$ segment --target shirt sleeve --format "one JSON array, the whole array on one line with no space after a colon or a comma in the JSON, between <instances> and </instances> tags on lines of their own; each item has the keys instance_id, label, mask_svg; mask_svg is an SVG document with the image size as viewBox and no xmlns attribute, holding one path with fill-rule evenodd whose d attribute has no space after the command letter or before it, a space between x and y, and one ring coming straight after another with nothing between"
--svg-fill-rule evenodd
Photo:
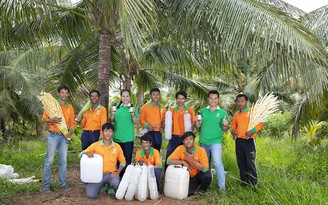
<instances>
[{"instance_id":1,"label":"shirt sleeve","mask_svg":"<svg viewBox=\"0 0 328 205\"><path fill-rule=\"evenodd\" d=\"M123 152L120 146L117 147L119 147L118 160L120 162L120 166L121 166L125 167L126 165L126 160L124 156Z\"/></svg>"},{"instance_id":2,"label":"shirt sleeve","mask_svg":"<svg viewBox=\"0 0 328 205\"><path fill-rule=\"evenodd\" d=\"M189 112L191 117L191 121L192 123L196 121L195 113L193 109L189 107L188 109L188 113Z\"/></svg>"},{"instance_id":3,"label":"shirt sleeve","mask_svg":"<svg viewBox=\"0 0 328 205\"><path fill-rule=\"evenodd\" d=\"M236 132L237 128L237 118L235 113L232 120L231 130L232 129L231 131Z\"/></svg>"},{"instance_id":4,"label":"shirt sleeve","mask_svg":"<svg viewBox=\"0 0 328 205\"><path fill-rule=\"evenodd\" d=\"M144 105L141 109L140 118L140 122L142 126L146 128L148 125L147 121L146 123L146 118L147 112L146 114L147 111L145 106Z\"/></svg>"},{"instance_id":5,"label":"shirt sleeve","mask_svg":"<svg viewBox=\"0 0 328 205\"><path fill-rule=\"evenodd\" d=\"M154 148L155 153L154 151L155 164L158 165L161 169L163 167L162 164L162 160L161 160L159 152L156 150L156 152Z\"/></svg>"},{"instance_id":6,"label":"shirt sleeve","mask_svg":"<svg viewBox=\"0 0 328 205\"><path fill-rule=\"evenodd\" d=\"M87 120L86 116L86 112L83 116L82 123L81 122L81 127L84 128L86 124Z\"/></svg>"},{"instance_id":7,"label":"shirt sleeve","mask_svg":"<svg viewBox=\"0 0 328 205\"><path fill-rule=\"evenodd\" d=\"M258 132L263 128L264 124L265 123L260 123L258 124L251 130L254 131L253 129L255 128L255 132L253 133L257 133Z\"/></svg>"},{"instance_id":8,"label":"shirt sleeve","mask_svg":"<svg viewBox=\"0 0 328 205\"><path fill-rule=\"evenodd\" d=\"M140 152L141 154L141 149L140 149L136 152L135 159L136 163L141 159Z\"/></svg>"},{"instance_id":9,"label":"shirt sleeve","mask_svg":"<svg viewBox=\"0 0 328 205\"><path fill-rule=\"evenodd\" d=\"M181 160L180 159L181 151L180 147L179 147L175 149L173 153L169 156L166 163L168 164L171 159Z\"/></svg>"},{"instance_id":10,"label":"shirt sleeve","mask_svg":"<svg viewBox=\"0 0 328 205\"><path fill-rule=\"evenodd\" d=\"M75 127L76 123L75 121L74 110L71 104L69 108L70 109L69 124L68 123L69 129L68 127L69 131L74 132Z\"/></svg>"},{"instance_id":11,"label":"shirt sleeve","mask_svg":"<svg viewBox=\"0 0 328 205\"><path fill-rule=\"evenodd\" d=\"M41 120L43 123L45 119L50 119L50 118L46 112L43 112L43 114Z\"/></svg>"}]
</instances>

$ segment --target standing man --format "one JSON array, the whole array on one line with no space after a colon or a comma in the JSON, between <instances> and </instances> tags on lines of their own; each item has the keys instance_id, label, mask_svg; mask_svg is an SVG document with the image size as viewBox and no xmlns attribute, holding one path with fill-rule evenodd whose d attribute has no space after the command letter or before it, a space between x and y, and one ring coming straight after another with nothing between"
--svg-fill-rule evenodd
<instances>
[{"instance_id":1,"label":"standing man","mask_svg":"<svg viewBox=\"0 0 328 205\"><path fill-rule=\"evenodd\" d=\"M205 108L201 109L201 113L202 119L196 122L196 127L200 129L200 146L205 148L207 155L209 159L209 166L211 161L211 156L213 158L215 169L217 175L218 185L220 190L225 190L225 176L224 167L222 161L222 141L223 131L227 131L229 129L229 125L227 120L228 118L227 112L218 106L219 98L219 93L215 90L211 90L208 94L208 101L209 105Z\"/></svg>"},{"instance_id":2,"label":"standing man","mask_svg":"<svg viewBox=\"0 0 328 205\"><path fill-rule=\"evenodd\" d=\"M195 134L192 132L185 132L182 137L183 145L178 146L170 156L168 157L167 162L168 165L179 165L186 166L190 173L190 177L189 186L188 196L193 196L198 185L200 185L200 190L205 192L210 184L211 182L211 174L209 169L208 160L205 149L201 147L195 145Z\"/></svg>"},{"instance_id":3,"label":"standing man","mask_svg":"<svg viewBox=\"0 0 328 205\"><path fill-rule=\"evenodd\" d=\"M233 136L233 140L235 140L236 148L236 156L240 174L240 178L243 186L250 184L256 186L258 180L256 167L255 162L256 151L255 142L255 137L257 132L263 128L263 123L260 123L250 130L248 130L248 127L250 119L250 113L251 111L247 104L248 104L248 97L243 94L239 94L236 98L236 103L239 111L234 114L232 122L232 128L231 132Z\"/></svg>"},{"instance_id":4,"label":"standing man","mask_svg":"<svg viewBox=\"0 0 328 205\"><path fill-rule=\"evenodd\" d=\"M86 189L87 197L93 199L97 198L103 186L107 183L116 190L117 190L120 180L119 175L125 166L126 162L124 157L123 152L120 146L112 140L114 133L114 126L110 123L105 123L102 127L103 137L101 140L94 143L85 150L80 153L80 158L84 153L90 158L95 154L102 156L103 160L103 177L100 183L87 183ZM111 189L109 189L108 192L109 195L112 195ZM117 169L117 162L120 163Z\"/></svg>"},{"instance_id":5,"label":"standing man","mask_svg":"<svg viewBox=\"0 0 328 205\"><path fill-rule=\"evenodd\" d=\"M167 148L166 160L168 158L177 147L183 144L182 135L188 130L185 130L184 121L184 115L189 112L191 119L191 130L188 131L192 131L194 126L195 126L195 113L193 109L189 107L186 106L185 103L187 99L187 95L185 91L178 91L175 96L177 101L177 105L176 107L171 109L172 115L172 137L169 141Z\"/></svg>"},{"instance_id":6,"label":"standing man","mask_svg":"<svg viewBox=\"0 0 328 205\"><path fill-rule=\"evenodd\" d=\"M151 102L150 102L146 104L141 108L140 121L144 128L147 128L149 134L152 138L152 146L160 152L161 147L162 143L162 134L164 127L165 115L166 109L164 105L159 103L160 95L160 90L157 88L152 88L150 91Z\"/></svg>"},{"instance_id":7,"label":"standing man","mask_svg":"<svg viewBox=\"0 0 328 205\"><path fill-rule=\"evenodd\" d=\"M107 111L105 107L100 105L100 92L97 90L91 90L89 93L89 98L92 105L89 110L88 110L84 113L82 123L81 125L84 131L83 132L81 137L82 145L82 150L84 150L88 147L93 143L97 141L98 141L100 136L102 137L101 132L101 128L103 124L107 122ZM77 119L78 123L82 119Z\"/></svg>"},{"instance_id":8,"label":"standing man","mask_svg":"<svg viewBox=\"0 0 328 205\"><path fill-rule=\"evenodd\" d=\"M70 188L66 181L67 165L67 160L68 142L67 138L70 138L74 131L75 125L74 114L74 110L71 104L68 103L67 100L69 96L69 88L66 86L59 86L58 89L59 100L58 98L57 101L60 105L69 131L65 136L61 133L56 124L61 123L62 119L58 117L50 118L45 111L42 117L42 121L48 124L49 126L47 141L46 155L44 167L44 172L43 193L50 193L51 191L50 187L51 181L51 167L53 163L55 157L56 151L58 148L59 170L59 184L61 188L65 190L69 190Z\"/></svg>"}]
</instances>

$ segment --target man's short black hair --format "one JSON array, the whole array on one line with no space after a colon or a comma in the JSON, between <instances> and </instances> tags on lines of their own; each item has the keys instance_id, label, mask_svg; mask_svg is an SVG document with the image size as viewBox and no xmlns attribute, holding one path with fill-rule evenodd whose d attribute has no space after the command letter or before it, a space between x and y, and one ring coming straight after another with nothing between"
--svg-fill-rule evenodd
<instances>
[{"instance_id":1,"label":"man's short black hair","mask_svg":"<svg viewBox=\"0 0 328 205\"><path fill-rule=\"evenodd\" d=\"M89 96L90 98L92 93L97 93L99 98L100 96L100 92L99 91L94 89L95 90L91 90L89 93Z\"/></svg>"},{"instance_id":2,"label":"man's short black hair","mask_svg":"<svg viewBox=\"0 0 328 205\"><path fill-rule=\"evenodd\" d=\"M175 96L176 100L178 96L179 95L185 96L184 97L186 100L187 98L187 93L184 91L181 90L177 92Z\"/></svg>"},{"instance_id":3,"label":"man's short black hair","mask_svg":"<svg viewBox=\"0 0 328 205\"><path fill-rule=\"evenodd\" d=\"M64 85L60 85L62 86L59 86L57 90L58 92L59 94L61 90L67 90L69 93L69 89L68 86Z\"/></svg>"},{"instance_id":4,"label":"man's short black hair","mask_svg":"<svg viewBox=\"0 0 328 205\"><path fill-rule=\"evenodd\" d=\"M193 132L189 131L185 132L182 136L182 140L183 140L188 137L190 136L194 136L193 137L195 140L196 136Z\"/></svg>"},{"instance_id":5,"label":"man's short black hair","mask_svg":"<svg viewBox=\"0 0 328 205\"><path fill-rule=\"evenodd\" d=\"M237 99L243 97L244 97L247 102L248 100L248 96L244 94L238 94L236 97L235 101L237 102Z\"/></svg>"},{"instance_id":6,"label":"man's short black hair","mask_svg":"<svg viewBox=\"0 0 328 205\"><path fill-rule=\"evenodd\" d=\"M142 141L149 141L151 145L152 143L152 137L148 134L143 135L140 139L140 143L142 143Z\"/></svg>"},{"instance_id":7,"label":"man's short black hair","mask_svg":"<svg viewBox=\"0 0 328 205\"><path fill-rule=\"evenodd\" d=\"M159 88L153 88L150 90L150 94L152 94L152 92L159 92L160 94L160 92Z\"/></svg>"},{"instance_id":8,"label":"man's short black hair","mask_svg":"<svg viewBox=\"0 0 328 205\"><path fill-rule=\"evenodd\" d=\"M102 126L102 131L106 130L110 130L114 131L114 125L110 123L104 123Z\"/></svg>"},{"instance_id":9,"label":"man's short black hair","mask_svg":"<svg viewBox=\"0 0 328 205\"><path fill-rule=\"evenodd\" d=\"M219 92L216 90L211 90L208 92L208 96L206 97L208 97L212 94L216 94L218 97L219 99L220 95Z\"/></svg>"}]
</instances>

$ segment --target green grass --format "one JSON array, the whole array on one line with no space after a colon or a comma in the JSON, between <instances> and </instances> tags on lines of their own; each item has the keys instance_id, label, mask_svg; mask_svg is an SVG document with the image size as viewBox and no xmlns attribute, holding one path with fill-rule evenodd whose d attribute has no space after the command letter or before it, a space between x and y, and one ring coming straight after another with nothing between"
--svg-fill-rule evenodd
<instances>
[{"instance_id":1,"label":"green grass","mask_svg":"<svg viewBox=\"0 0 328 205\"><path fill-rule=\"evenodd\" d=\"M202 204L323 204L327 204L328 200L328 173L327 175L328 162L327 158L328 154L327 143L323 143L317 146L310 146L306 141L301 139L296 142L292 142L288 139L272 139L261 137L256 139L257 151L257 164L259 179L259 183L257 188L248 187L243 189L240 185L238 168L236 162L234 142L228 133L224 138L223 161L226 172L226 184L227 190L224 192L219 192L216 180L214 180L205 196L195 196L194 200L198 200ZM0 162L4 164L11 164L20 177L27 177L34 176L38 179L42 179L43 166L44 162L46 144L44 139L38 139L31 141L24 141L14 144L9 144L1 145L0 158ZM37 193L41 191L41 183L32 183L24 185L15 185L0 179L0 204L10 204L14 197L27 195L33 193ZM68 164L78 164L79 160L77 154L80 149L79 139L75 138L69 149L78 151L68 155ZM53 167L57 173L58 161L56 158ZM167 142L162 145L165 147Z\"/></svg>"}]
</instances>

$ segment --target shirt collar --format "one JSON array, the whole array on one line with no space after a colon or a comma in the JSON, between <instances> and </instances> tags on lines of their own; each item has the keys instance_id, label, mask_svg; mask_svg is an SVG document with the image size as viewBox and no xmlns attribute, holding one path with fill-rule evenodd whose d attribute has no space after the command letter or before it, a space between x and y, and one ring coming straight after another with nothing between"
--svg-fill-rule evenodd
<instances>
[{"instance_id":1,"label":"shirt collar","mask_svg":"<svg viewBox=\"0 0 328 205\"><path fill-rule=\"evenodd\" d=\"M194 153L196 153L196 146L194 146L193 154ZM184 152L188 151L187 150L186 146L185 148L184 146Z\"/></svg>"},{"instance_id":2,"label":"shirt collar","mask_svg":"<svg viewBox=\"0 0 328 205\"><path fill-rule=\"evenodd\" d=\"M149 156L153 156L153 147L150 147L150 151ZM143 148L140 155L142 156L140 157L144 157L145 156L145 152Z\"/></svg>"},{"instance_id":3,"label":"shirt collar","mask_svg":"<svg viewBox=\"0 0 328 205\"><path fill-rule=\"evenodd\" d=\"M246 106L245 110L244 111L244 112L248 112L250 108L248 107L250 106ZM239 110L240 113L243 111Z\"/></svg>"},{"instance_id":4,"label":"shirt collar","mask_svg":"<svg viewBox=\"0 0 328 205\"><path fill-rule=\"evenodd\" d=\"M216 110L219 110L220 108L218 104ZM206 109L210 109L210 108L209 104L206 108Z\"/></svg>"},{"instance_id":5,"label":"shirt collar","mask_svg":"<svg viewBox=\"0 0 328 205\"><path fill-rule=\"evenodd\" d=\"M96 108L96 109L100 109L101 107L100 102L97 107ZM91 110L92 108L92 104L89 109Z\"/></svg>"},{"instance_id":6,"label":"shirt collar","mask_svg":"<svg viewBox=\"0 0 328 205\"><path fill-rule=\"evenodd\" d=\"M149 102L151 103L149 103L152 108L154 105L152 101ZM160 109L162 109L162 106L159 102L158 104Z\"/></svg>"},{"instance_id":7,"label":"shirt collar","mask_svg":"<svg viewBox=\"0 0 328 205\"><path fill-rule=\"evenodd\" d=\"M187 106L184 105L184 110L187 111L188 110ZM178 110L178 106L177 105L174 109L176 112Z\"/></svg>"},{"instance_id":8,"label":"shirt collar","mask_svg":"<svg viewBox=\"0 0 328 205\"><path fill-rule=\"evenodd\" d=\"M103 137L100 141L100 145L102 146L106 145L104 144L104 140ZM109 146L114 146L114 142L112 138L111 140L111 145Z\"/></svg>"},{"instance_id":9,"label":"shirt collar","mask_svg":"<svg viewBox=\"0 0 328 205\"><path fill-rule=\"evenodd\" d=\"M61 104L59 97L56 101L60 104ZM66 106L68 106L68 102L67 101L65 102Z\"/></svg>"},{"instance_id":10,"label":"shirt collar","mask_svg":"<svg viewBox=\"0 0 328 205\"><path fill-rule=\"evenodd\" d=\"M123 104L119 107L131 107L131 103L129 103L125 106L123 106Z\"/></svg>"}]
</instances>

